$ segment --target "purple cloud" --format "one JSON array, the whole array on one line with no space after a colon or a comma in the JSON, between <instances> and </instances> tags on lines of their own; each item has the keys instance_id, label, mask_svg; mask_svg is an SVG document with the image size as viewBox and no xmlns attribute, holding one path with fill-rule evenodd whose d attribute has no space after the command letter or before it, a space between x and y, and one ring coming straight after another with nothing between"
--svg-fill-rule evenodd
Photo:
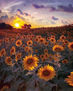
<instances>
[{"instance_id":1,"label":"purple cloud","mask_svg":"<svg viewBox=\"0 0 73 91\"><path fill-rule=\"evenodd\" d=\"M27 16L31 16L31 15L25 12L24 15Z\"/></svg>"},{"instance_id":2,"label":"purple cloud","mask_svg":"<svg viewBox=\"0 0 73 91\"><path fill-rule=\"evenodd\" d=\"M8 19L8 15L4 15L6 16L1 16L0 19Z\"/></svg>"},{"instance_id":3,"label":"purple cloud","mask_svg":"<svg viewBox=\"0 0 73 91\"><path fill-rule=\"evenodd\" d=\"M22 15L23 15L23 12L19 9L17 9L17 12Z\"/></svg>"},{"instance_id":4,"label":"purple cloud","mask_svg":"<svg viewBox=\"0 0 73 91\"><path fill-rule=\"evenodd\" d=\"M51 6L47 6L35 4L33 4L33 7L37 9L41 9L44 8L44 9L48 8L50 12L51 11L55 11L60 12L58 11L67 12L71 12L69 13L73 12L73 8L72 4L70 4L66 6L62 5L58 5L57 7Z\"/></svg>"},{"instance_id":5,"label":"purple cloud","mask_svg":"<svg viewBox=\"0 0 73 91\"><path fill-rule=\"evenodd\" d=\"M33 4L33 7L37 9L43 8L47 8L47 7L43 5Z\"/></svg>"},{"instance_id":6,"label":"purple cloud","mask_svg":"<svg viewBox=\"0 0 73 91\"><path fill-rule=\"evenodd\" d=\"M52 19L56 21L58 20L58 18L54 16L52 16Z\"/></svg>"},{"instance_id":7,"label":"purple cloud","mask_svg":"<svg viewBox=\"0 0 73 91\"><path fill-rule=\"evenodd\" d=\"M31 15L25 12L23 12L19 9L17 9L17 15L20 15L31 16Z\"/></svg>"},{"instance_id":8,"label":"purple cloud","mask_svg":"<svg viewBox=\"0 0 73 91\"><path fill-rule=\"evenodd\" d=\"M73 12L73 8L72 4L67 5L69 6L59 5L58 7L58 11L70 12Z\"/></svg>"}]
</instances>

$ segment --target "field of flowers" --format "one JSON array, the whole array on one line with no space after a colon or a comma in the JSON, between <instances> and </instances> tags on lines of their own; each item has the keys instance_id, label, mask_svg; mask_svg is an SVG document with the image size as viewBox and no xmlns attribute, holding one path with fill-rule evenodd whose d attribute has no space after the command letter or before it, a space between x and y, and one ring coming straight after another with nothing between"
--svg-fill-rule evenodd
<instances>
[{"instance_id":1,"label":"field of flowers","mask_svg":"<svg viewBox=\"0 0 73 91\"><path fill-rule=\"evenodd\" d=\"M42 32L42 30L40 35L40 33L36 31L38 33L29 33L27 34L23 33L19 33L11 34L6 36L0 40L0 91L73 91L73 37L72 33L68 31L69 32L64 31L61 33L62 32L57 32L55 33L47 31L48 32Z\"/></svg>"}]
</instances>

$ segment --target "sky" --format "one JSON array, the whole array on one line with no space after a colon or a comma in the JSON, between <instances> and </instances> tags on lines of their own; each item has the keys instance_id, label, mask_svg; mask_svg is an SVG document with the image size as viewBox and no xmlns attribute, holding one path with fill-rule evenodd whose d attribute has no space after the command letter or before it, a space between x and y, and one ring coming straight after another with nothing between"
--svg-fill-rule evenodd
<instances>
[{"instance_id":1,"label":"sky","mask_svg":"<svg viewBox=\"0 0 73 91\"><path fill-rule=\"evenodd\" d=\"M16 23L20 23L22 25L26 23L27 24L31 24L31 25L33 28L38 27L47 27L60 26L64 25L73 24L73 0L0 0L0 22L4 22L12 25Z\"/></svg>"}]
</instances>

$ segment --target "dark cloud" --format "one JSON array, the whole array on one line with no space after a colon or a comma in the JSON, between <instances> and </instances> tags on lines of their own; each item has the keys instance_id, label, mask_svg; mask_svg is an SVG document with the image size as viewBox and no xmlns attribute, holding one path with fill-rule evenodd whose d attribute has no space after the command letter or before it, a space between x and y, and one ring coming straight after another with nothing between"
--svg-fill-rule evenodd
<instances>
[{"instance_id":1,"label":"dark cloud","mask_svg":"<svg viewBox=\"0 0 73 91\"><path fill-rule=\"evenodd\" d=\"M31 15L25 12L24 15L27 16L31 16Z\"/></svg>"},{"instance_id":2,"label":"dark cloud","mask_svg":"<svg viewBox=\"0 0 73 91\"><path fill-rule=\"evenodd\" d=\"M0 18L1 20L6 19L8 19L8 15L4 15L6 16L1 16Z\"/></svg>"},{"instance_id":3,"label":"dark cloud","mask_svg":"<svg viewBox=\"0 0 73 91\"><path fill-rule=\"evenodd\" d=\"M21 14L22 16L23 14L23 12L19 9L17 9L17 13Z\"/></svg>"},{"instance_id":4,"label":"dark cloud","mask_svg":"<svg viewBox=\"0 0 73 91\"><path fill-rule=\"evenodd\" d=\"M32 16L26 12L24 12L19 9L17 9L17 15L21 15L30 16Z\"/></svg>"},{"instance_id":5,"label":"dark cloud","mask_svg":"<svg viewBox=\"0 0 73 91\"><path fill-rule=\"evenodd\" d=\"M33 4L33 7L37 9L43 8L47 8L43 5Z\"/></svg>"},{"instance_id":6,"label":"dark cloud","mask_svg":"<svg viewBox=\"0 0 73 91\"><path fill-rule=\"evenodd\" d=\"M33 7L37 9L45 8L43 9L48 8L50 12L51 11L58 11L67 12L71 12L69 13L73 12L73 8L72 4L68 4L67 6L61 5L56 6L58 7L51 6L47 6L35 4L33 4Z\"/></svg>"},{"instance_id":7,"label":"dark cloud","mask_svg":"<svg viewBox=\"0 0 73 91\"><path fill-rule=\"evenodd\" d=\"M57 17L53 16L52 15L52 19L56 21L59 20Z\"/></svg>"},{"instance_id":8,"label":"dark cloud","mask_svg":"<svg viewBox=\"0 0 73 91\"><path fill-rule=\"evenodd\" d=\"M73 8L72 4L67 5L69 6L59 5L58 7L58 11L70 12L73 12Z\"/></svg>"}]
</instances>

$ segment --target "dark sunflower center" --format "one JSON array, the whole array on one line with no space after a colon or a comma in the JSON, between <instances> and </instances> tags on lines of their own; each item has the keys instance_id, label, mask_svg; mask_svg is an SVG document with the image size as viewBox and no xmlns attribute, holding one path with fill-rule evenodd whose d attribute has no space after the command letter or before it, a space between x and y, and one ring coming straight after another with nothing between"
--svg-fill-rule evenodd
<instances>
[{"instance_id":1,"label":"dark sunflower center","mask_svg":"<svg viewBox=\"0 0 73 91\"><path fill-rule=\"evenodd\" d=\"M31 58L27 60L27 64L32 64L33 63L33 59Z\"/></svg>"},{"instance_id":2,"label":"dark sunflower center","mask_svg":"<svg viewBox=\"0 0 73 91\"><path fill-rule=\"evenodd\" d=\"M12 49L11 52L14 52L14 49Z\"/></svg>"},{"instance_id":3,"label":"dark sunflower center","mask_svg":"<svg viewBox=\"0 0 73 91\"><path fill-rule=\"evenodd\" d=\"M8 62L11 62L11 60L12 59L8 58Z\"/></svg>"},{"instance_id":4,"label":"dark sunflower center","mask_svg":"<svg viewBox=\"0 0 73 91\"><path fill-rule=\"evenodd\" d=\"M49 76L50 74L51 73L47 70L44 70L43 73L44 76Z\"/></svg>"},{"instance_id":5,"label":"dark sunflower center","mask_svg":"<svg viewBox=\"0 0 73 91\"><path fill-rule=\"evenodd\" d=\"M72 43L71 48L73 48L73 44Z\"/></svg>"},{"instance_id":6,"label":"dark sunflower center","mask_svg":"<svg viewBox=\"0 0 73 91\"><path fill-rule=\"evenodd\" d=\"M55 48L56 51L61 51L61 48Z\"/></svg>"},{"instance_id":7,"label":"dark sunflower center","mask_svg":"<svg viewBox=\"0 0 73 91\"><path fill-rule=\"evenodd\" d=\"M17 44L20 44L20 42L17 42Z\"/></svg>"}]
</instances>

